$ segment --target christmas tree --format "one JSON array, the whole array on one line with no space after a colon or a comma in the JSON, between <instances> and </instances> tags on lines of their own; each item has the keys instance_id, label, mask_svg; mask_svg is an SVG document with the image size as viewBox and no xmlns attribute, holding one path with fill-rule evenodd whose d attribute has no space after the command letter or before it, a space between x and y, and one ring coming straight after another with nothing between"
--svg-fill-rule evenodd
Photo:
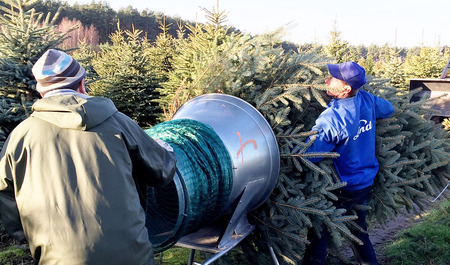
<instances>
[{"instance_id":1,"label":"christmas tree","mask_svg":"<svg viewBox=\"0 0 450 265\"><path fill-rule=\"evenodd\" d=\"M39 0L1 0L0 7L0 100L0 150L5 140L13 128L28 116L31 112L32 101L39 97L35 89L36 82L32 74L31 69L33 65L47 49L54 48L64 40L67 34L76 28L72 28L65 32L55 32L55 21L59 14L45 14L34 11L33 7Z\"/></svg>"},{"instance_id":2,"label":"christmas tree","mask_svg":"<svg viewBox=\"0 0 450 265\"><path fill-rule=\"evenodd\" d=\"M0 36L0 77L0 96L14 97L20 99L20 94L25 94L28 102L38 97L35 87L36 82L31 72L32 65L41 57L44 52L50 48L54 48L58 45L63 42L69 32L76 28L71 28L64 32L55 32L56 25L55 23L59 13L53 14L48 13L45 15L34 10L33 6L40 0L1 0L2 4L0 6L1 14L0 19L1 23Z\"/></svg>"},{"instance_id":3,"label":"christmas tree","mask_svg":"<svg viewBox=\"0 0 450 265\"><path fill-rule=\"evenodd\" d=\"M157 103L153 101L160 95L155 91L159 81L152 66L149 62L151 57L145 51L151 49L150 44L145 37L142 36L142 31L134 28L130 31L120 29L120 25L118 22L118 29L110 36L112 45L103 45L96 57L91 60L94 72L99 76L95 81L90 84L90 94L94 96L103 96L111 99L119 110L134 120L142 127L146 127L156 124L157 117L161 112Z\"/></svg>"}]
</instances>

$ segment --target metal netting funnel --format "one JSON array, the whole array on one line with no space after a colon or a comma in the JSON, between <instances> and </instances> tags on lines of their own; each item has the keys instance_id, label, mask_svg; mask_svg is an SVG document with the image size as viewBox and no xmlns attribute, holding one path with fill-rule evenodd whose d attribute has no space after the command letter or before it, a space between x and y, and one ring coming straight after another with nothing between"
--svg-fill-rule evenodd
<instances>
[{"instance_id":1,"label":"metal netting funnel","mask_svg":"<svg viewBox=\"0 0 450 265\"><path fill-rule=\"evenodd\" d=\"M277 142L269 124L255 108L243 100L229 95L221 94L205 94L186 103L177 111L172 120L158 125L145 131L154 139L158 138L169 143L174 150L177 161L177 173L174 178L174 182L167 186L159 189L149 188L147 193L146 224L150 239L157 253L167 249L183 237L196 231L212 223L222 216L233 213L229 224L222 236L221 246L227 245L227 239L239 229L249 232L253 229L248 224L246 217L247 212L261 205L269 196L275 186L279 174L280 158Z\"/></svg>"},{"instance_id":2,"label":"metal netting funnel","mask_svg":"<svg viewBox=\"0 0 450 265\"><path fill-rule=\"evenodd\" d=\"M233 179L231 159L222 141L211 127L198 121L189 119L182 119L165 122L145 131L151 136L162 140L171 145L177 160L177 173L171 185L158 189L149 187L147 191L146 206L146 225L149 232L150 240L154 245L157 252L168 248L175 244L179 238L186 234L196 230L221 214L230 194Z\"/></svg>"},{"instance_id":3,"label":"metal netting funnel","mask_svg":"<svg viewBox=\"0 0 450 265\"><path fill-rule=\"evenodd\" d=\"M266 201L276 184L280 168L280 155L277 142L271 127L259 111L247 102L239 98L225 94L212 93L203 95L190 100L177 110L172 120L181 119L191 119L199 121L212 127L223 142L229 153L232 160L233 168L233 185L230 197L225 208L225 212L231 212L235 209L237 201L248 183L256 181L260 181L257 190L257 194L248 206L249 211L256 208Z\"/></svg>"},{"instance_id":4,"label":"metal netting funnel","mask_svg":"<svg viewBox=\"0 0 450 265\"><path fill-rule=\"evenodd\" d=\"M184 193L185 189L184 186L180 180L179 172L175 172L174 181L161 188L147 187L147 203L145 208L146 216L146 227L149 227L149 236L150 240L155 247L156 251L161 250L161 251L172 246L177 239L175 237L177 232L183 224L184 216L186 216L186 206L188 204L188 198Z\"/></svg>"}]
</instances>

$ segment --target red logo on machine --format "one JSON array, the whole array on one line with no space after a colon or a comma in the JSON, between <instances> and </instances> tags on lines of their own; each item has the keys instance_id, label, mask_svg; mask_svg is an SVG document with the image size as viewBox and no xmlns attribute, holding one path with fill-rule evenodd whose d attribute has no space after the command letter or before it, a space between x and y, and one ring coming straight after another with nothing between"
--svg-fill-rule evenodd
<instances>
[{"instance_id":1,"label":"red logo on machine","mask_svg":"<svg viewBox=\"0 0 450 265\"><path fill-rule=\"evenodd\" d=\"M238 131L237 134L239 138L240 143L240 147L237 153L237 158L239 158L239 155L242 154L242 164L244 164L244 160L243 149L247 144L252 143L253 143L255 151L257 149L257 145L255 140L249 140L244 143L242 143L242 139L240 134Z\"/></svg>"}]
</instances>

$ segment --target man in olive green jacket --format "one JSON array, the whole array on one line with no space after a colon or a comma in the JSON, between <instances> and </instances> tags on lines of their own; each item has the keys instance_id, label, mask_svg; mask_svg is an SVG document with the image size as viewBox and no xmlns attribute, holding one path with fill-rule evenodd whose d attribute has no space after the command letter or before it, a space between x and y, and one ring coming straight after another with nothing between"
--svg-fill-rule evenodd
<instances>
[{"instance_id":1,"label":"man in olive green jacket","mask_svg":"<svg viewBox=\"0 0 450 265\"><path fill-rule=\"evenodd\" d=\"M157 186L166 184L172 180L176 162L173 154L162 147L152 139L132 120L118 111L110 99L86 96L84 82L85 71L74 59L61 51L48 50L33 67L33 73L38 82L37 89L43 97L34 104L32 115L16 127L9 137L0 155L0 209L3 223L8 232L19 240L27 238L33 256L38 264L154 264L152 247L145 224L145 214L140 202L146 185Z\"/></svg>"}]
</instances>

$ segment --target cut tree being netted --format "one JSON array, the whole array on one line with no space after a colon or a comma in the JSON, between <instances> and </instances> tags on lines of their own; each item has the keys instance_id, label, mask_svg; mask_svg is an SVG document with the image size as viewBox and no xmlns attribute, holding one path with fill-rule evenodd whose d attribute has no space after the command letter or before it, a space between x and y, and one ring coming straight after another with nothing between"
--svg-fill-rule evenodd
<instances>
[{"instance_id":1,"label":"cut tree being netted","mask_svg":"<svg viewBox=\"0 0 450 265\"><path fill-rule=\"evenodd\" d=\"M279 126L274 116L266 115L276 132L282 156L282 169L277 187L272 194L270 201L252 215L276 252L287 263L296 263L301 259L307 239L306 235L307 229L320 229L322 223L325 223L333 236L333 247L340 246L343 237L358 245L359 240L352 235L352 229L361 229L354 223L355 215L343 215L344 210L335 209L332 202L336 197L330 192L342 186L329 159L315 164L310 163L308 157L319 155L306 153L308 145L303 142L310 133L306 129L312 126L309 120L297 117L306 116L318 117L320 113L310 101L316 101L314 89L324 89L311 83L311 86L299 93L295 93L295 97L308 98L311 104L305 108L294 107L293 100L294 96L291 89L286 90L267 98L266 102L272 102L273 108L291 108L292 119L289 114L285 117L291 122L284 126ZM385 82L378 80L372 80L363 89L388 100L394 105L395 112L389 119L379 120L376 127L376 155L380 163L380 169L375 181L375 185L370 206L370 215L383 223L388 218L393 217L402 209L412 210L416 204L420 207L434 196L449 182L449 142L448 133L430 119L432 114L426 107L427 101L410 103L411 93L403 92L387 87ZM278 113L264 106L268 103L256 104L262 113ZM301 146L291 152L294 143ZM333 252L339 256L339 251Z\"/></svg>"}]
</instances>

